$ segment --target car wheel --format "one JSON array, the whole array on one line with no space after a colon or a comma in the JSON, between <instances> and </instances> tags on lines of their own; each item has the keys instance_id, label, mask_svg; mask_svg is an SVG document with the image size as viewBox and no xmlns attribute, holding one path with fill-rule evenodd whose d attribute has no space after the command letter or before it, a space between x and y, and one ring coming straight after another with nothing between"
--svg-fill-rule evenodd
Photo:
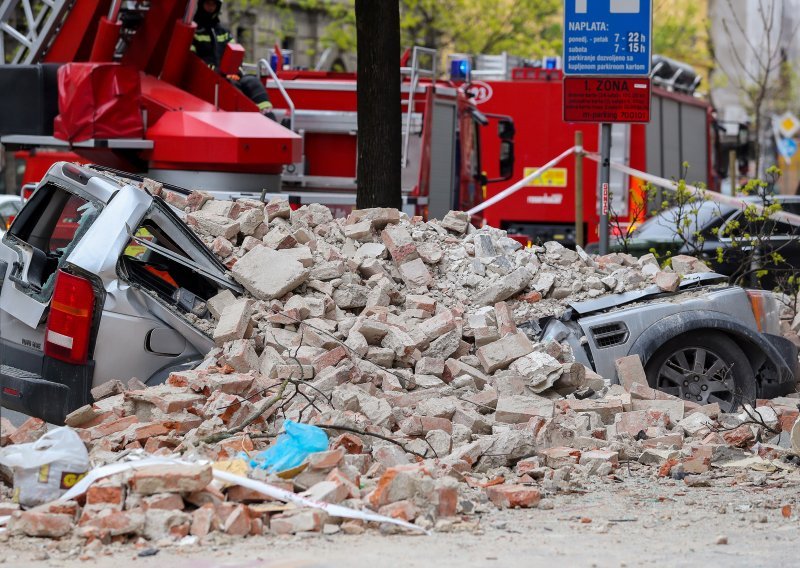
<instances>
[{"instance_id":1,"label":"car wheel","mask_svg":"<svg viewBox=\"0 0 800 568\"><path fill-rule=\"evenodd\" d=\"M681 399L703 405L717 403L723 412L731 412L743 403L751 403L755 400L756 392L755 376L747 358L735 342L723 334L711 331L689 333L673 339L664 344L646 364L646 375L650 386Z\"/></svg>"}]
</instances>

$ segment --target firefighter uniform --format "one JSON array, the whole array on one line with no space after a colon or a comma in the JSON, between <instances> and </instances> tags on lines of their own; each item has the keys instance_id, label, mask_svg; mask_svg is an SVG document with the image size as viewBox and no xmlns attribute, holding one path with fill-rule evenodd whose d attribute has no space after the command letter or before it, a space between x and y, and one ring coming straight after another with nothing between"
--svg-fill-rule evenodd
<instances>
[{"instance_id":1,"label":"firefighter uniform","mask_svg":"<svg viewBox=\"0 0 800 568\"><path fill-rule=\"evenodd\" d=\"M225 50L226 45L234 39L230 31L219 22L219 15L222 4L221 0L205 0L199 5L194 19L197 25L191 49L212 69L217 69ZM271 112L272 106L264 86L256 76L252 75L228 76L232 84L255 103L263 114L274 118ZM215 5L213 12L207 9L211 4Z\"/></svg>"}]
</instances>

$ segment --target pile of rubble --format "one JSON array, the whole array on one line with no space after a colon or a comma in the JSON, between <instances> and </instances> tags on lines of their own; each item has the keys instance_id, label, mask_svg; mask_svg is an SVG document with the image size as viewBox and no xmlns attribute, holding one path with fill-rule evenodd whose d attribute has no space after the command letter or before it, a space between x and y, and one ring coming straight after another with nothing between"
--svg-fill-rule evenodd
<instances>
[{"instance_id":1,"label":"pile of rubble","mask_svg":"<svg viewBox=\"0 0 800 568\"><path fill-rule=\"evenodd\" d=\"M553 243L526 249L499 229L471 227L465 214L451 211L441 222L409 219L394 209L361 210L335 220L328 209L315 204L292 211L286 201L216 201L199 192L187 197L166 195L247 291L243 298L226 291L207 301L208 319L190 313L192 323L213 337L217 346L196 369L172 373L164 385L147 387L136 380L110 381L92 391L96 402L73 412L65 421L83 438L95 467L139 455L180 456L198 465L149 467L95 482L81 500L44 505L23 512L13 503L0 503L0 515L12 515L9 530L31 536L74 536L100 542L141 538L162 543L227 535L285 534L312 531L358 533L370 523L333 517L320 510L279 503L249 489L212 480L212 467L232 471L326 502L406 520L421 527L444 530L491 507L536 507L544 497L578 488L592 480L614 480L621 464L647 475L684 479L689 486L708 482L711 466L766 464L784 476L794 471L785 441L798 415L797 399L775 399L736 415L721 413L717 404L700 407L649 388L638 356L617 361L618 386L576 362L566 344L536 342L521 324L531 319L560 313L568 302L658 284L663 290L676 290L682 273L708 270L699 260L676 256L672 270L661 271L655 259L615 254L594 258ZM248 462L272 443L287 419L325 428L330 438L329 450L311 454L300 469L273 475ZM3 420L2 445L30 442L45 432L43 422L32 418L16 430Z\"/></svg>"}]
</instances>

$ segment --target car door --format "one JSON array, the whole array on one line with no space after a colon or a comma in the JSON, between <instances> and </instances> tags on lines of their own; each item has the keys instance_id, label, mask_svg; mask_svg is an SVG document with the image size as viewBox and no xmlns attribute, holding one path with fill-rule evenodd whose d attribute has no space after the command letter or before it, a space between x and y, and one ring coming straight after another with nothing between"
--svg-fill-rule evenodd
<instances>
[{"instance_id":1,"label":"car door","mask_svg":"<svg viewBox=\"0 0 800 568\"><path fill-rule=\"evenodd\" d=\"M197 325L197 316L205 316L205 302L226 288L238 294L243 291L240 285L231 279L225 268L195 234L174 214L169 206L158 198L153 198L147 211L126 229L124 246L118 247L113 273L120 276L113 288L114 306L108 308L100 324L97 348L97 379L112 376L136 376L148 384L155 384L166 378L170 370L201 360L214 345L208 332ZM83 266L92 262L92 254L73 259ZM120 343L130 346L122 351L114 347ZM103 357L99 353L114 353L114 357ZM108 268L96 267L97 271L110 272Z\"/></svg>"}]
</instances>

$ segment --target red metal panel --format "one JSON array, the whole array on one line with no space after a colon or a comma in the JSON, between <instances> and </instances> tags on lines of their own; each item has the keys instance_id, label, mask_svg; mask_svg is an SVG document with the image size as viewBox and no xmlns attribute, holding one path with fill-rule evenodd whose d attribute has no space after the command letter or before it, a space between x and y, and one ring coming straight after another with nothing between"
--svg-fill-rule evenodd
<instances>
[{"instance_id":1,"label":"red metal panel","mask_svg":"<svg viewBox=\"0 0 800 568\"><path fill-rule=\"evenodd\" d=\"M259 114L230 112L200 112L168 111L147 131L147 138L154 141L154 148L151 153L152 167L175 169L189 169L218 171L280 173L284 164L299 161L301 156L301 138L273 121Z\"/></svg>"},{"instance_id":2,"label":"red metal panel","mask_svg":"<svg viewBox=\"0 0 800 568\"><path fill-rule=\"evenodd\" d=\"M220 64L220 72L225 75L238 75L244 60L245 54L244 46L231 42L226 45Z\"/></svg>"},{"instance_id":3,"label":"red metal panel","mask_svg":"<svg viewBox=\"0 0 800 568\"><path fill-rule=\"evenodd\" d=\"M356 111L357 105L357 97L355 87L355 80L349 81L341 80L309 81L304 79L302 82L284 81L284 86L298 109ZM270 100L276 108L286 109L288 106L279 91L274 87L272 82L267 83Z\"/></svg>"},{"instance_id":4,"label":"red metal panel","mask_svg":"<svg viewBox=\"0 0 800 568\"><path fill-rule=\"evenodd\" d=\"M304 147L303 152L305 156L307 167L307 175L320 176L349 177L356 178L356 136L343 134L319 134L307 133L304 140Z\"/></svg>"},{"instance_id":5,"label":"red metal panel","mask_svg":"<svg viewBox=\"0 0 800 568\"><path fill-rule=\"evenodd\" d=\"M88 60L97 31L100 18L108 12L111 0L76 0L66 16L53 41L44 57L44 62L57 63L62 63Z\"/></svg>"},{"instance_id":6,"label":"red metal panel","mask_svg":"<svg viewBox=\"0 0 800 568\"><path fill-rule=\"evenodd\" d=\"M96 64L90 63L69 63L58 69L59 96L59 113L54 122L54 136L59 139L77 142L94 138L102 139L117 138L143 138L144 131L140 109L141 101L140 93L139 72L132 67L109 63Z\"/></svg>"}]
</instances>

